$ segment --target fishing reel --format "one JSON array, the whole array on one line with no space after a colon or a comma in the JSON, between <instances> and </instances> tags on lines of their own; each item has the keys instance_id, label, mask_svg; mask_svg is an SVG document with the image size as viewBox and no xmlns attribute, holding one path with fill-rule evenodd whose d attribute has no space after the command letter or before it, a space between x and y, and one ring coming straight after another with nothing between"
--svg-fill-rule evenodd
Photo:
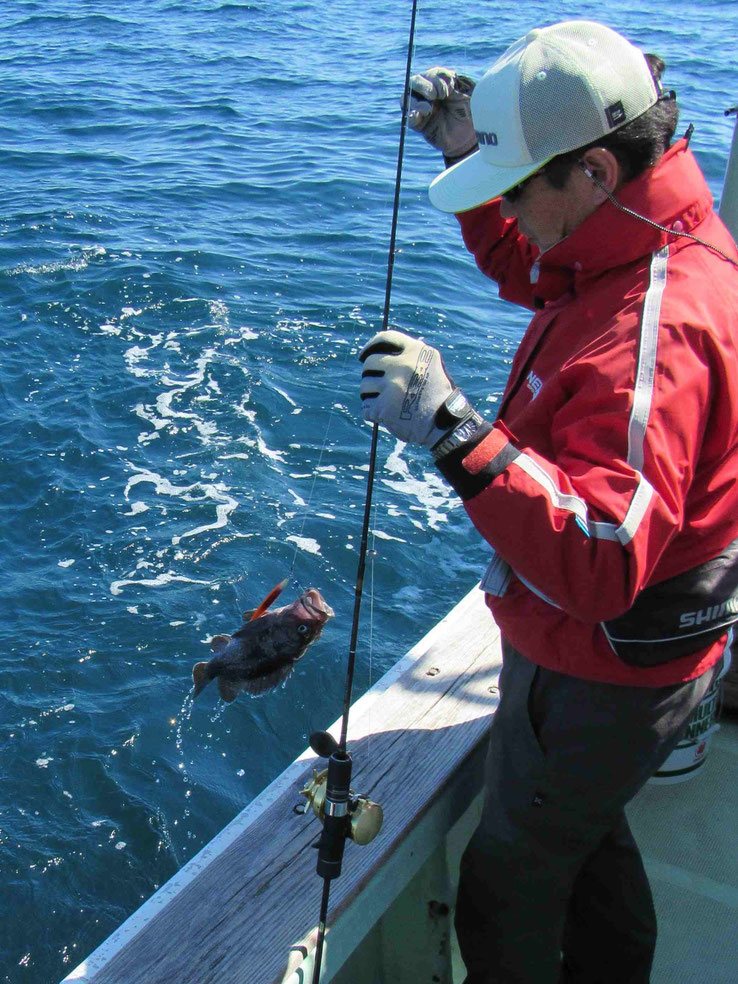
<instances>
[{"instance_id":1,"label":"fishing reel","mask_svg":"<svg viewBox=\"0 0 738 984\"><path fill-rule=\"evenodd\" d=\"M316 817L324 824L319 846L318 873L325 878L334 878L340 874L344 840L347 836L359 845L369 844L377 835L382 825L383 813L381 806L362 795L357 795L350 787L352 761L350 755L342 750L333 737L326 732L316 732L310 736L310 747L320 756L328 759L328 768L320 771L314 770L312 777L300 792L307 802L296 807L294 811L305 814L311 807Z\"/></svg>"}]
</instances>

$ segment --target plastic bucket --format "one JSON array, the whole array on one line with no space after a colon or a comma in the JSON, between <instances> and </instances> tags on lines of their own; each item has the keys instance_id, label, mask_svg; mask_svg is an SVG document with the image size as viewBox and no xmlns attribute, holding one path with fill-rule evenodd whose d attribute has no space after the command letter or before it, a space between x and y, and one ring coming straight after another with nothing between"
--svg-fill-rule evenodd
<instances>
[{"instance_id":1,"label":"plastic bucket","mask_svg":"<svg viewBox=\"0 0 738 984\"><path fill-rule=\"evenodd\" d=\"M690 718L684 735L667 759L648 782L654 784L662 784L682 782L695 776L703 767L708 755L712 736L719 728L716 718L721 679L727 672L732 661L727 650L722 670Z\"/></svg>"}]
</instances>

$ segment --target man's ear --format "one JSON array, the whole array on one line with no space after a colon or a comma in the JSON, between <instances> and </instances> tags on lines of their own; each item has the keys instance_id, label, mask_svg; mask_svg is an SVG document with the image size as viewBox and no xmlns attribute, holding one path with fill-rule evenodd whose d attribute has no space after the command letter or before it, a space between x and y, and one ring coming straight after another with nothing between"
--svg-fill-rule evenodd
<instances>
[{"instance_id":1,"label":"man's ear","mask_svg":"<svg viewBox=\"0 0 738 984\"><path fill-rule=\"evenodd\" d=\"M583 155L580 162L584 175L593 182L598 192L602 195L603 199L607 197L605 192L614 193L622 183L622 169L614 154L608 149L601 147L595 147L587 150Z\"/></svg>"}]
</instances>

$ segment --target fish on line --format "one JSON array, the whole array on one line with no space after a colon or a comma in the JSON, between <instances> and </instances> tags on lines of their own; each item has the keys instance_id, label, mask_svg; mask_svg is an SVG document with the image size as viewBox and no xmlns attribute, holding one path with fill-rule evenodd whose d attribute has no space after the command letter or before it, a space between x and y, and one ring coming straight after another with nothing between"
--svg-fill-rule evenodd
<instances>
[{"instance_id":1,"label":"fish on line","mask_svg":"<svg viewBox=\"0 0 738 984\"><path fill-rule=\"evenodd\" d=\"M215 655L208 661L197 662L193 668L194 697L198 696L208 683L217 678L219 695L227 702L232 702L242 690L257 696L267 692L285 680L307 649L321 634L328 619L334 616L334 611L325 601L318 589L310 587L292 603L268 613L264 602L256 609L244 613L244 624L231 635L215 635L210 644ZM276 596L273 590L268 597Z\"/></svg>"}]
</instances>

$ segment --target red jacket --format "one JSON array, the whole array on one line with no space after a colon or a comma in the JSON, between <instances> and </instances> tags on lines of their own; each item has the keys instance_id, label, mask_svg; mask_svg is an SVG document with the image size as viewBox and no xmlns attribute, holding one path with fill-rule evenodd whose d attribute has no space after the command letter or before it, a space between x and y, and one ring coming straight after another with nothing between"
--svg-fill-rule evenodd
<instances>
[{"instance_id":1,"label":"red jacket","mask_svg":"<svg viewBox=\"0 0 738 984\"><path fill-rule=\"evenodd\" d=\"M738 534L738 268L706 246L656 230L605 202L565 239L540 255L518 232L515 220L502 220L497 200L458 216L465 242L483 272L498 282L502 297L536 310L515 357L497 423L480 444L440 470L461 494L472 522L513 572L499 598L488 593L487 602L504 634L517 649L536 664L583 678L618 684L663 686L694 678L714 664L724 650L725 638L684 656L647 668L629 665L615 653L602 624L630 610L644 589L683 573L719 554ZM735 243L712 209L712 198L694 158L682 140L656 166L620 189L618 201L672 229L692 233L738 260Z\"/></svg>"}]
</instances>

